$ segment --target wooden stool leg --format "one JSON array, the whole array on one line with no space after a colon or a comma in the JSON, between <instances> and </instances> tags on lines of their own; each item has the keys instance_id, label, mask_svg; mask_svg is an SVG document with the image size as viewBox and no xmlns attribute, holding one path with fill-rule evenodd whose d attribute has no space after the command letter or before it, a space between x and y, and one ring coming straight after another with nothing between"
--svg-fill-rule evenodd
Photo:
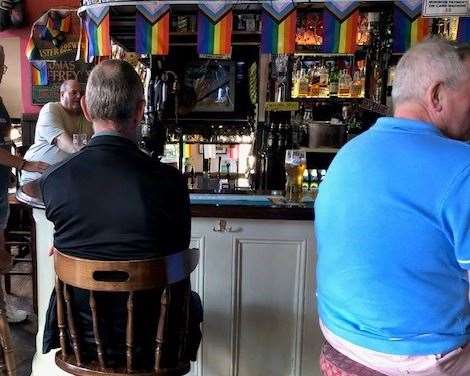
<instances>
[{"instance_id":1,"label":"wooden stool leg","mask_svg":"<svg viewBox=\"0 0 470 376\"><path fill-rule=\"evenodd\" d=\"M6 313L6 309L0 309L0 339L3 351L6 368L7 374L9 376L16 376L16 364L13 351L13 346L10 331L7 320Z\"/></svg>"},{"instance_id":2,"label":"wooden stool leg","mask_svg":"<svg viewBox=\"0 0 470 376\"><path fill-rule=\"evenodd\" d=\"M11 294L11 276L8 274L4 274L4 279L5 291L7 294Z\"/></svg>"}]
</instances>

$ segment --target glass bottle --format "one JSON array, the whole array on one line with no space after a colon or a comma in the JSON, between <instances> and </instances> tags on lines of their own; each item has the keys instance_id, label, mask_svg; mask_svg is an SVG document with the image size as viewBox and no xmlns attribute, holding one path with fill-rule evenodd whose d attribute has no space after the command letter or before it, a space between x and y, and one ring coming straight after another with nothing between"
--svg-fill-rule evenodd
<instances>
[{"instance_id":1,"label":"glass bottle","mask_svg":"<svg viewBox=\"0 0 470 376\"><path fill-rule=\"evenodd\" d=\"M299 86L299 97L304 97L308 96L309 92L309 79L304 69L301 69L301 72Z\"/></svg>"},{"instance_id":2,"label":"glass bottle","mask_svg":"<svg viewBox=\"0 0 470 376\"><path fill-rule=\"evenodd\" d=\"M322 97L328 97L329 95L329 75L327 67L323 64L319 70L319 96Z\"/></svg>"},{"instance_id":3,"label":"glass bottle","mask_svg":"<svg viewBox=\"0 0 470 376\"><path fill-rule=\"evenodd\" d=\"M329 95L332 96L337 96L338 92L338 75L339 77L338 70L334 67L333 66L330 72L329 83Z\"/></svg>"},{"instance_id":4,"label":"glass bottle","mask_svg":"<svg viewBox=\"0 0 470 376\"><path fill-rule=\"evenodd\" d=\"M339 78L338 87L338 96L341 97L350 97L351 95L351 88L352 80L350 75L349 74L347 69L344 69L341 73Z\"/></svg>"},{"instance_id":5,"label":"glass bottle","mask_svg":"<svg viewBox=\"0 0 470 376\"><path fill-rule=\"evenodd\" d=\"M360 79L360 75L359 71L355 71L357 72L354 72L354 77L351 85L351 89L350 93L351 97L357 98L361 96L362 88L362 84Z\"/></svg>"}]
</instances>

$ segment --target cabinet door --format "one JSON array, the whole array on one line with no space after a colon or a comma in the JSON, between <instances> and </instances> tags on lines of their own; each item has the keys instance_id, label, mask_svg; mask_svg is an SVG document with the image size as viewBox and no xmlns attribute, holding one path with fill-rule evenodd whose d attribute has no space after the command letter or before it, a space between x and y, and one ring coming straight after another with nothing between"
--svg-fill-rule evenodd
<instances>
[{"instance_id":1,"label":"cabinet door","mask_svg":"<svg viewBox=\"0 0 470 376\"><path fill-rule=\"evenodd\" d=\"M194 219L193 224L193 242L203 245L200 268L196 274L203 300L205 313L203 329L203 345L200 354L200 363L195 367L194 374L211 376L304 375L320 375L318 368L318 356L322 340L316 316L314 292L315 249L312 223L305 221L228 220L224 231L220 231L220 219Z\"/></svg>"}]
</instances>

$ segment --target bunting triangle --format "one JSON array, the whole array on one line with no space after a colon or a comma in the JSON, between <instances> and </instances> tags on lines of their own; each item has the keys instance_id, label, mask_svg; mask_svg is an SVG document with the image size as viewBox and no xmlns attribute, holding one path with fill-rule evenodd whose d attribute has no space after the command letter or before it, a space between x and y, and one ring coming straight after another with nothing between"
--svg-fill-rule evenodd
<instances>
[{"instance_id":1,"label":"bunting triangle","mask_svg":"<svg viewBox=\"0 0 470 376\"><path fill-rule=\"evenodd\" d=\"M422 11L422 6L423 0L395 0L395 4L412 19L416 18Z\"/></svg>"},{"instance_id":2,"label":"bunting triangle","mask_svg":"<svg viewBox=\"0 0 470 376\"><path fill-rule=\"evenodd\" d=\"M274 18L279 22L285 18L289 14L294 10L295 6L292 0L279 0L275 1L268 3L263 4L263 8Z\"/></svg>"},{"instance_id":3,"label":"bunting triangle","mask_svg":"<svg viewBox=\"0 0 470 376\"><path fill-rule=\"evenodd\" d=\"M325 5L330 11L332 13L341 21L347 18L359 5L359 0L325 0Z\"/></svg>"},{"instance_id":4,"label":"bunting triangle","mask_svg":"<svg viewBox=\"0 0 470 376\"><path fill-rule=\"evenodd\" d=\"M232 1L219 1L213 0L211 1L207 1L202 4L198 5L199 9L209 18L215 23L219 22L221 18L225 16L228 11L232 9Z\"/></svg>"},{"instance_id":5,"label":"bunting triangle","mask_svg":"<svg viewBox=\"0 0 470 376\"><path fill-rule=\"evenodd\" d=\"M168 12L170 8L169 4L163 1L160 1L156 3L137 5L136 8L152 25L161 17Z\"/></svg>"}]
</instances>

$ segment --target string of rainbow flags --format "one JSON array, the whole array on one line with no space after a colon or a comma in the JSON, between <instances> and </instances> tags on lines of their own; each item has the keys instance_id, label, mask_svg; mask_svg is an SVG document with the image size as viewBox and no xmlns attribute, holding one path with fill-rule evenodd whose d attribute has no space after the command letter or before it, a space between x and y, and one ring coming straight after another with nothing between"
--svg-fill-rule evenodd
<instances>
[{"instance_id":1,"label":"string of rainbow flags","mask_svg":"<svg viewBox=\"0 0 470 376\"><path fill-rule=\"evenodd\" d=\"M232 48L233 6L231 2L221 1L208 1L199 4L197 20L197 51L201 56L222 57L230 57ZM336 1L326 0L323 12L323 39L320 51L324 53L354 53L358 47L356 43L359 24L359 1L353 0ZM295 50L295 41L297 26L297 16L296 3L291 0L279 0L262 3L261 28L261 52L267 54L293 54ZM171 4L165 1L139 2L136 6L135 41L135 52L140 54L165 55L169 53L170 20ZM430 35L432 19L421 17L422 0L397 0L393 13L393 52L402 53ZM91 57L111 56L110 18L109 5L88 6L82 14L82 30L80 44L80 57L89 62ZM470 17L459 17L457 42L470 42ZM37 83L47 82L47 67L43 64L32 64L33 77L37 77ZM34 47L27 51L29 59L33 60Z\"/></svg>"}]
</instances>

